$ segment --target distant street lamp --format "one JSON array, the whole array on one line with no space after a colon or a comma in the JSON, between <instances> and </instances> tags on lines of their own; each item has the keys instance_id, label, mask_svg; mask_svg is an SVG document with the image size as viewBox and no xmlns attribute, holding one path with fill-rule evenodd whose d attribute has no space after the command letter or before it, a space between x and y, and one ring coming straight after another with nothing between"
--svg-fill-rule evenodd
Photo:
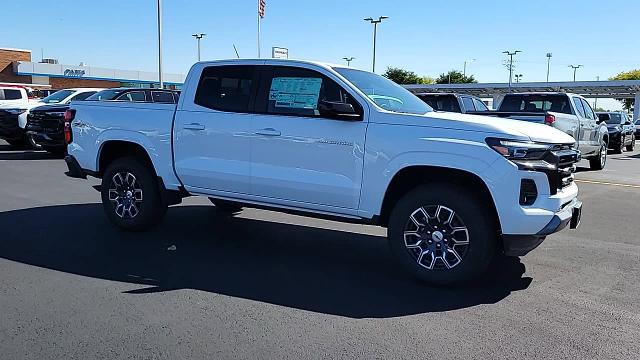
<instances>
[{"instance_id":1,"label":"distant street lamp","mask_svg":"<svg viewBox=\"0 0 640 360\"><path fill-rule=\"evenodd\" d=\"M513 51L504 51L502 52L510 57L509 66L509 92L511 89L512 82L513 76L513 56L523 51L517 50Z\"/></svg>"},{"instance_id":2,"label":"distant street lamp","mask_svg":"<svg viewBox=\"0 0 640 360\"><path fill-rule=\"evenodd\" d=\"M583 65L569 65L569 67L573 69L573 81L576 82L576 73L579 68L583 67Z\"/></svg>"},{"instance_id":3,"label":"distant street lamp","mask_svg":"<svg viewBox=\"0 0 640 360\"><path fill-rule=\"evenodd\" d=\"M207 35L204 33L197 33L192 35L197 41L197 57L198 63L201 59L201 51L200 42L203 37Z\"/></svg>"},{"instance_id":4,"label":"distant street lamp","mask_svg":"<svg viewBox=\"0 0 640 360\"><path fill-rule=\"evenodd\" d=\"M519 83L523 76L523 74L517 74L515 75L516 83Z\"/></svg>"},{"instance_id":5,"label":"distant street lamp","mask_svg":"<svg viewBox=\"0 0 640 360\"><path fill-rule=\"evenodd\" d=\"M550 66L550 62L552 57L552 53L548 53L546 54L547 60L547 69L546 82L549 82Z\"/></svg>"},{"instance_id":6,"label":"distant street lamp","mask_svg":"<svg viewBox=\"0 0 640 360\"><path fill-rule=\"evenodd\" d=\"M347 63L348 68L350 66L350 62L354 60L356 58L354 57L345 57L341 58L344 59Z\"/></svg>"},{"instance_id":7,"label":"distant street lamp","mask_svg":"<svg viewBox=\"0 0 640 360\"><path fill-rule=\"evenodd\" d=\"M377 28L377 25L383 21L381 20L388 19L388 17L386 16L380 16L376 21L372 18L365 18L364 21L367 21L374 25L373 40L373 59L372 72L375 72L376 51Z\"/></svg>"},{"instance_id":8,"label":"distant street lamp","mask_svg":"<svg viewBox=\"0 0 640 360\"><path fill-rule=\"evenodd\" d=\"M463 72L463 76L466 77L466 72L467 64L470 64L477 60L474 58L475 59L466 60L464 61Z\"/></svg>"}]
</instances>

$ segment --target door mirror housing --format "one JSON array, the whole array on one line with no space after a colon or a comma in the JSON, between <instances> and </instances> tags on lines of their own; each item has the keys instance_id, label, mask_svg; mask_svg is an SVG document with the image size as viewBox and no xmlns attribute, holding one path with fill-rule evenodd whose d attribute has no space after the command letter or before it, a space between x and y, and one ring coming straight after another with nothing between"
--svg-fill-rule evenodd
<instances>
[{"instance_id":1,"label":"door mirror housing","mask_svg":"<svg viewBox=\"0 0 640 360\"><path fill-rule=\"evenodd\" d=\"M318 109L321 116L325 116L331 118L355 121L361 120L361 115L357 113L353 105L348 103L327 101L321 100L318 104Z\"/></svg>"}]
</instances>

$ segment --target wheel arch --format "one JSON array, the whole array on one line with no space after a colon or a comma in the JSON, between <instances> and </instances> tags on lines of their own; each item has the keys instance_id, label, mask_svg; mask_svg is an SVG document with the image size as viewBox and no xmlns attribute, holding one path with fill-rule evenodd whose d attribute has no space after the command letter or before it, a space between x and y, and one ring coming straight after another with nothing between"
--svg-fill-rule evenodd
<instances>
[{"instance_id":1,"label":"wheel arch","mask_svg":"<svg viewBox=\"0 0 640 360\"><path fill-rule=\"evenodd\" d=\"M146 150L141 144L128 140L107 140L102 143L99 150L98 156L97 171L98 175L102 176L106 168L116 159L128 156L138 158L146 165L153 169L155 175L157 173L150 156Z\"/></svg>"},{"instance_id":2,"label":"wheel arch","mask_svg":"<svg viewBox=\"0 0 640 360\"><path fill-rule=\"evenodd\" d=\"M494 199L486 183L477 175L468 171L454 168L437 166L416 165L403 168L396 172L389 184L385 192L380 213L379 221L380 225L385 226L388 224L390 213L395 203L405 194L420 185L431 183L438 183L453 184L472 189L479 196L480 200L487 204L496 222L498 229L501 229L500 222Z\"/></svg>"}]
</instances>

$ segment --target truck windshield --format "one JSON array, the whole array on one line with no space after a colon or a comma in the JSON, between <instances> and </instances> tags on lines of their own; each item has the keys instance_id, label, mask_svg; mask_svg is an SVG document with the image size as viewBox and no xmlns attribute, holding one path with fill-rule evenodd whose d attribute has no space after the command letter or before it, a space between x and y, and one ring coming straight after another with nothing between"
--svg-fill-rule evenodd
<instances>
[{"instance_id":1,"label":"truck windshield","mask_svg":"<svg viewBox=\"0 0 640 360\"><path fill-rule=\"evenodd\" d=\"M418 97L425 102L430 106L436 110L440 111L453 112L460 113L461 111L458 101L454 95L420 95L419 93Z\"/></svg>"},{"instance_id":2,"label":"truck windshield","mask_svg":"<svg viewBox=\"0 0 640 360\"><path fill-rule=\"evenodd\" d=\"M42 103L43 102L47 104L52 104L59 103L72 94L74 92L71 90L59 90L61 91L57 91L50 95L42 99Z\"/></svg>"},{"instance_id":3,"label":"truck windshield","mask_svg":"<svg viewBox=\"0 0 640 360\"><path fill-rule=\"evenodd\" d=\"M603 122L609 124L614 124L618 125L622 123L622 116L619 114L609 114L605 113L603 114L598 114L598 118Z\"/></svg>"},{"instance_id":4,"label":"truck windshield","mask_svg":"<svg viewBox=\"0 0 640 360\"><path fill-rule=\"evenodd\" d=\"M334 70L344 77L354 85L380 107L386 110L400 113L423 114L433 111L431 107L407 90L388 79L379 75L364 71L339 67L335 67Z\"/></svg>"},{"instance_id":5,"label":"truck windshield","mask_svg":"<svg viewBox=\"0 0 640 360\"><path fill-rule=\"evenodd\" d=\"M506 95L498 111L509 112L524 112L543 113L547 111L555 112L559 113L572 114L572 112L568 96L564 95L528 95Z\"/></svg>"}]
</instances>

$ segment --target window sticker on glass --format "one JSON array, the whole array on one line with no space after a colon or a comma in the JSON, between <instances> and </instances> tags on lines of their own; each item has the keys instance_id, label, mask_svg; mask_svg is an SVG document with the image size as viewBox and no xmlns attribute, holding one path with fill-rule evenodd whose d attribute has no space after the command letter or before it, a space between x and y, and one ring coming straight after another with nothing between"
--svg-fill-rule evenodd
<instances>
[{"instance_id":1,"label":"window sticker on glass","mask_svg":"<svg viewBox=\"0 0 640 360\"><path fill-rule=\"evenodd\" d=\"M322 82L322 78L308 78L286 77L277 77L272 79L269 95L269 101L275 101L275 108L285 108L310 109L316 110Z\"/></svg>"}]
</instances>

